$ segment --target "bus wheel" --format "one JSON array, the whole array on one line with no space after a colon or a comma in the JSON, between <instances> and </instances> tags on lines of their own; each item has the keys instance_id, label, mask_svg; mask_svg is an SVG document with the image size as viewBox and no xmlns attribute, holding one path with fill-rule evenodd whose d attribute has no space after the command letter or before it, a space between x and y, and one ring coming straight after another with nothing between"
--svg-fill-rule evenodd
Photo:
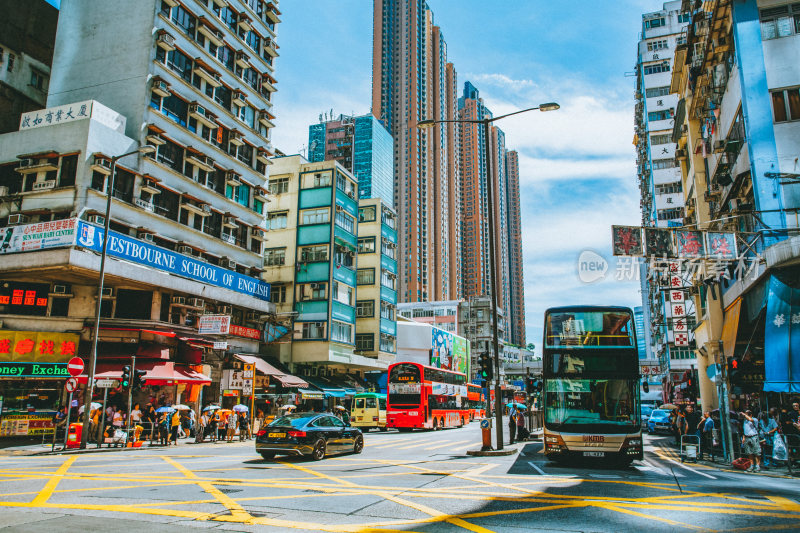
<instances>
[{"instance_id":1,"label":"bus wheel","mask_svg":"<svg viewBox=\"0 0 800 533\"><path fill-rule=\"evenodd\" d=\"M459 427L463 428L465 425L465 420L462 416L461 421L461 425Z\"/></svg>"},{"instance_id":2,"label":"bus wheel","mask_svg":"<svg viewBox=\"0 0 800 533\"><path fill-rule=\"evenodd\" d=\"M435 417L433 420L433 428L431 428L435 431L439 429L438 425L438 421Z\"/></svg>"},{"instance_id":3,"label":"bus wheel","mask_svg":"<svg viewBox=\"0 0 800 533\"><path fill-rule=\"evenodd\" d=\"M440 428L443 429L446 427L445 424L445 422L443 418L440 418Z\"/></svg>"}]
</instances>

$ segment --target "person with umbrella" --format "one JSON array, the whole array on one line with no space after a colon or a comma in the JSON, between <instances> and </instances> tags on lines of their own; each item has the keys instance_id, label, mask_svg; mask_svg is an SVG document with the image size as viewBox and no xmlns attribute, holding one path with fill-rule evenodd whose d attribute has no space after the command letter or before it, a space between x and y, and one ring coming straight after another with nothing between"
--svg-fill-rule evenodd
<instances>
[{"instance_id":1,"label":"person with umbrella","mask_svg":"<svg viewBox=\"0 0 800 533\"><path fill-rule=\"evenodd\" d=\"M337 416L344 422L346 426L350 426L350 418L346 408L341 405L337 405L333 408Z\"/></svg>"},{"instance_id":2,"label":"person with umbrella","mask_svg":"<svg viewBox=\"0 0 800 533\"><path fill-rule=\"evenodd\" d=\"M161 445L164 446L169 446L170 414L174 411L169 407L163 406L165 407L159 407L155 412L158 417L158 433Z\"/></svg>"},{"instance_id":3,"label":"person with umbrella","mask_svg":"<svg viewBox=\"0 0 800 533\"><path fill-rule=\"evenodd\" d=\"M228 443L232 442L236 432L238 428L238 417L236 411L232 411L227 415L226 426L227 430L226 433L227 441Z\"/></svg>"},{"instance_id":4,"label":"person with umbrella","mask_svg":"<svg viewBox=\"0 0 800 533\"><path fill-rule=\"evenodd\" d=\"M509 414L508 423L510 440L510 444L514 444L515 439L516 435L516 431L517 427L516 418L517 413L516 404L512 402L509 408Z\"/></svg>"},{"instance_id":5,"label":"person with umbrella","mask_svg":"<svg viewBox=\"0 0 800 533\"><path fill-rule=\"evenodd\" d=\"M171 432L170 437L173 444L177 446L178 435L180 430L181 422L181 415L179 410L173 410L170 419L170 426Z\"/></svg>"},{"instance_id":6,"label":"person with umbrella","mask_svg":"<svg viewBox=\"0 0 800 533\"><path fill-rule=\"evenodd\" d=\"M236 411L238 416L239 432L240 442L246 439L249 440L250 439L249 428L250 430L249 423L247 406L241 405L241 408L237 409L240 405L236 405L238 406L234 406L234 411Z\"/></svg>"}]
</instances>

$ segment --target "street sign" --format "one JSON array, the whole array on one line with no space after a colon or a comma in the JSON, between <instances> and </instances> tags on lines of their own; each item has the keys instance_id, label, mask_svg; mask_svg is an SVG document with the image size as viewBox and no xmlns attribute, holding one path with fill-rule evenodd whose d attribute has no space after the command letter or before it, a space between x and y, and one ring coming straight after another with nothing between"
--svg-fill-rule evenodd
<instances>
[{"instance_id":1,"label":"street sign","mask_svg":"<svg viewBox=\"0 0 800 533\"><path fill-rule=\"evenodd\" d=\"M98 388L116 388L119 384L119 380L113 379L98 379L95 386Z\"/></svg>"},{"instance_id":2,"label":"street sign","mask_svg":"<svg viewBox=\"0 0 800 533\"><path fill-rule=\"evenodd\" d=\"M216 350L227 350L228 346L228 345L227 341L214 341L213 344L213 349Z\"/></svg>"},{"instance_id":3,"label":"street sign","mask_svg":"<svg viewBox=\"0 0 800 533\"><path fill-rule=\"evenodd\" d=\"M69 373L72 377L77 377L83 372L84 368L84 361L79 357L74 357L69 360L67 364L67 368Z\"/></svg>"},{"instance_id":4,"label":"street sign","mask_svg":"<svg viewBox=\"0 0 800 533\"><path fill-rule=\"evenodd\" d=\"M65 390L70 393L75 391L77 389L78 383L76 379L75 378L71 378L66 381L65 386Z\"/></svg>"},{"instance_id":5,"label":"street sign","mask_svg":"<svg viewBox=\"0 0 800 533\"><path fill-rule=\"evenodd\" d=\"M490 429L491 427L491 419L487 418L480 420L480 425L481 429Z\"/></svg>"}]
</instances>

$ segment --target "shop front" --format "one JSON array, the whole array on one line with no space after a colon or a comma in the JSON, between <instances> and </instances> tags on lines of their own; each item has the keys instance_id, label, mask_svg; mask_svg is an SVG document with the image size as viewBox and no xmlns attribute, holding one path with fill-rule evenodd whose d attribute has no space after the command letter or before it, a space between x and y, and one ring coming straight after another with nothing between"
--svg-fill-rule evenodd
<instances>
[{"instance_id":1,"label":"shop front","mask_svg":"<svg viewBox=\"0 0 800 533\"><path fill-rule=\"evenodd\" d=\"M241 364L241 370L234 369L223 371L224 379L231 399L228 403L223 400L223 408L237 398L248 405L252 404L253 411L259 419L270 419L279 414L281 407L287 405L296 405L297 398L301 395L299 390L309 386L306 381L272 365L257 354L246 354L236 353L233 358ZM252 388L247 385L247 381L250 377L246 372L250 366L254 371ZM252 389L252 396L248 393Z\"/></svg>"},{"instance_id":2,"label":"shop front","mask_svg":"<svg viewBox=\"0 0 800 533\"><path fill-rule=\"evenodd\" d=\"M52 417L65 402L64 384L70 376L66 363L77 354L80 338L78 334L70 333L0 330L0 438L15 437L44 437L53 433Z\"/></svg>"}]
</instances>

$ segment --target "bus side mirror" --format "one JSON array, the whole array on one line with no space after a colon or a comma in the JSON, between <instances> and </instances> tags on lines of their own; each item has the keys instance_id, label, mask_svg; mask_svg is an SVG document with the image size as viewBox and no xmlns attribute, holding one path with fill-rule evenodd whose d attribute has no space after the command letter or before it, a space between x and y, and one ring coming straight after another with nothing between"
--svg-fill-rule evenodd
<instances>
[{"instance_id":1,"label":"bus side mirror","mask_svg":"<svg viewBox=\"0 0 800 533\"><path fill-rule=\"evenodd\" d=\"M649 391L649 384L646 380L642 382L642 390L646 393L650 392Z\"/></svg>"}]
</instances>

